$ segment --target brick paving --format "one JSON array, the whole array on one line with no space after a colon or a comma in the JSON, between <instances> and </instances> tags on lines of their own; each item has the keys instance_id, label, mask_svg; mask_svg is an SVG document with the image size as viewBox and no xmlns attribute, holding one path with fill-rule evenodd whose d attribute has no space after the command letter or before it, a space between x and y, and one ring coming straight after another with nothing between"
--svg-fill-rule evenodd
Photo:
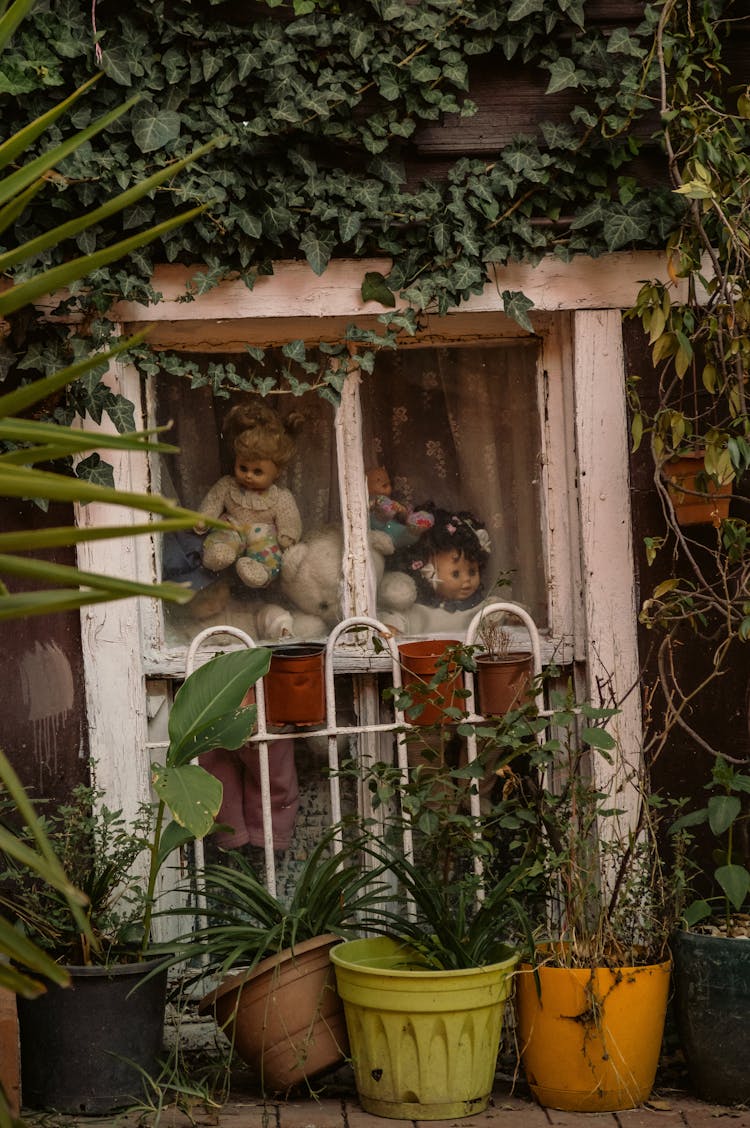
<instances>
[{"instance_id":1,"label":"brick paving","mask_svg":"<svg viewBox=\"0 0 750 1128\"><path fill-rule=\"evenodd\" d=\"M649 1102L638 1109L614 1113L573 1113L541 1108L525 1095L518 1095L507 1080L500 1080L497 1085L488 1110L471 1116L441 1121L392 1120L371 1115L362 1109L355 1096L339 1083L329 1087L343 1090L332 1097L324 1089L320 1096L266 1102L248 1093L234 1094L219 1108L209 1108L198 1102L185 1111L166 1106L160 1113L133 1111L105 1118L56 1116L52 1114L24 1111L24 1118L31 1128L54 1128L59 1125L83 1128L428 1128L437 1124L447 1128L582 1128L585 1124L589 1128L750 1128L750 1109L725 1107L702 1102L683 1090L657 1089Z\"/></svg>"}]
</instances>

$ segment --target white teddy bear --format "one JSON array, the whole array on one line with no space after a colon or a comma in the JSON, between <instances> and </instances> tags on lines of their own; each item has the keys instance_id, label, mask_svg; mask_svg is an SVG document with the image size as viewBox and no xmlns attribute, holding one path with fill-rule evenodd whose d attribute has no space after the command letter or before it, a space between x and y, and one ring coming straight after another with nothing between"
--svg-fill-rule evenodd
<instances>
[{"instance_id":1,"label":"white teddy bear","mask_svg":"<svg viewBox=\"0 0 750 1128\"><path fill-rule=\"evenodd\" d=\"M258 632L262 639L272 641L288 636L305 639L322 638L342 617L341 594L343 543L343 532L339 525L330 525L305 535L300 542L285 551L281 566L280 587L291 608L269 603L258 611ZM385 569L385 557L394 552L392 539L384 532L374 530L369 532L369 542L376 581L380 585Z\"/></svg>"}]
</instances>

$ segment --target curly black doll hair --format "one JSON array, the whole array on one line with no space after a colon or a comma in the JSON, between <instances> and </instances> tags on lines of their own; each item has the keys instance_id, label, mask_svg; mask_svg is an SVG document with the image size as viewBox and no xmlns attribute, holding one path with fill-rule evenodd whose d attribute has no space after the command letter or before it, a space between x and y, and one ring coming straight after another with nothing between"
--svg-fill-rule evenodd
<instances>
[{"instance_id":1,"label":"curly black doll hair","mask_svg":"<svg viewBox=\"0 0 750 1128\"><path fill-rule=\"evenodd\" d=\"M408 573L416 582L418 602L430 604L439 602L439 597L429 578L429 566L436 554L455 550L469 561L477 564L481 576L490 554L490 541L485 524L469 511L449 510L438 507L432 502L426 502L418 507L434 516L434 525L422 534L415 543L404 548L393 559L394 568Z\"/></svg>"}]
</instances>

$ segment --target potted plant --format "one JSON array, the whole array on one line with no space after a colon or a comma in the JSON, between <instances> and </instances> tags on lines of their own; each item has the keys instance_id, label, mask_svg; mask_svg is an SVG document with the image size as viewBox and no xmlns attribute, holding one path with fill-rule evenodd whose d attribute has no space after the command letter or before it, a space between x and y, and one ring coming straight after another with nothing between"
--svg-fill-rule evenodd
<instances>
[{"instance_id":1,"label":"potted plant","mask_svg":"<svg viewBox=\"0 0 750 1128\"><path fill-rule=\"evenodd\" d=\"M397 1119L432 1120L466 1116L482 1111L488 1104L495 1074L504 1009L518 952L509 940L521 914L515 895L523 886L527 866L511 866L483 884L475 863L481 860L489 871L496 859L499 841L490 820L475 818L465 810L473 769L443 763L414 765L406 779L398 769L381 763L372 767L367 779L378 820L365 826L367 854L390 874L394 885L392 902L379 905L363 923L369 930L385 933L342 943L331 950L339 993L343 998L358 1097L366 1111Z\"/></svg>"},{"instance_id":2,"label":"potted plant","mask_svg":"<svg viewBox=\"0 0 750 1128\"><path fill-rule=\"evenodd\" d=\"M534 656L531 649L513 649L513 636L507 626L508 615L514 615L510 610L495 610L490 606L481 613L476 629L476 648L475 653L478 711L485 716L501 715L522 705L527 697L534 673Z\"/></svg>"},{"instance_id":3,"label":"potted plant","mask_svg":"<svg viewBox=\"0 0 750 1128\"><path fill-rule=\"evenodd\" d=\"M655 845L654 804L637 779L628 781L638 800L637 814L628 825L617 790L596 786L591 757L607 756L616 743L605 727L616 710L583 704L573 708L565 698L554 698L547 737L530 753L534 771L511 785L519 790L523 832L539 863L538 874L550 897L545 920L538 925L536 942L517 978L516 1002L522 1063L533 1095L544 1106L573 1111L615 1111L634 1107L646 1100L653 1085L660 1052L670 977L669 936L677 910L676 896L663 871Z\"/></svg>"},{"instance_id":4,"label":"potted plant","mask_svg":"<svg viewBox=\"0 0 750 1128\"><path fill-rule=\"evenodd\" d=\"M683 839L678 853L684 855L692 842L693 829L706 826L717 847L712 854L713 867L707 875L698 870L694 879L710 879L712 896L693 900L683 914L683 926L673 938L675 997L675 1010L681 1043L688 1066L691 1084L702 1099L729 1105L750 1102L750 866L746 830L749 820L747 797L750 793L750 776L721 757L714 762L706 805L681 815L670 829L677 840Z\"/></svg>"},{"instance_id":5,"label":"potted plant","mask_svg":"<svg viewBox=\"0 0 750 1128\"><path fill-rule=\"evenodd\" d=\"M171 961L199 961L198 979L219 977L219 984L200 1001L199 1013L213 1015L237 1054L256 1071L265 1093L284 1093L343 1062L348 1050L346 1026L328 953L343 937L355 935L360 917L384 896L377 871L364 865L359 838L346 837L343 826L330 827L300 866L289 900L272 895L248 860L234 851L228 864L207 865L202 878L207 892L204 919L177 946Z\"/></svg>"},{"instance_id":6,"label":"potted plant","mask_svg":"<svg viewBox=\"0 0 750 1128\"><path fill-rule=\"evenodd\" d=\"M21 862L13 864L8 905L18 927L65 967L76 989L67 992L50 985L44 996L19 1002L24 1100L32 1107L54 1107L59 1111L105 1112L132 1101L142 1089L144 1073L153 1073L162 1045L166 975L152 951L151 930L159 871L173 850L211 831L221 802L221 783L192 760L213 747L237 748L247 740L255 720L255 707L240 707L247 690L268 669L269 651L256 649L220 655L188 676L176 696L169 720L170 741L163 764L152 764L152 783L158 799L144 809L132 827L104 807L91 814L88 803L101 798L91 789L78 792L70 806L45 821L50 841L90 899L86 916L92 933L88 937L71 916L66 902ZM134 876L132 866L142 856L146 863L146 876Z\"/></svg>"}]
</instances>

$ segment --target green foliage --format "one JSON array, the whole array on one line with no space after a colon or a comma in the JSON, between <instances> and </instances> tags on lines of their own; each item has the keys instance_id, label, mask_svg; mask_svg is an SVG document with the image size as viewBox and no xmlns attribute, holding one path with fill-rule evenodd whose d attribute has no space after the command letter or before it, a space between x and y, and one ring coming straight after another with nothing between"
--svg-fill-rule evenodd
<instances>
[{"instance_id":1,"label":"green foliage","mask_svg":"<svg viewBox=\"0 0 750 1128\"><path fill-rule=\"evenodd\" d=\"M144 958L149 947L158 873L172 851L210 832L222 802L221 782L192 760L217 746L235 750L247 741L255 724L256 707L241 705L250 687L269 670L270 651L260 648L219 655L193 672L178 690L168 724L170 741L163 763L152 764L152 781L158 800L143 807L132 825L100 803L104 796L94 788L78 787L67 804L40 820L41 826L26 820L30 829L21 838L22 849L13 849L12 837L0 826L0 846L7 856L7 870L0 876L8 882L0 902L11 912L17 937L26 936L59 961L85 964ZM56 867L40 866L29 846L32 840L45 844L45 859ZM18 807L18 790L10 792L4 814L9 815ZM148 869L145 883L137 861L145 859ZM70 880L62 880L61 861Z\"/></svg>"},{"instance_id":2,"label":"green foliage","mask_svg":"<svg viewBox=\"0 0 750 1128\"><path fill-rule=\"evenodd\" d=\"M639 151L634 126L650 109L655 68L651 56L655 4L638 29L607 31L588 23L583 3L493 3L469 0L458 8L441 0L371 2L284 5L282 10L242 12L228 5L137 1L96 11L104 77L93 92L97 112L107 112L135 91L142 97L127 123L113 123L106 161L84 147L64 163L71 199L48 193L33 201L28 223L31 233L77 202L87 207L102 194L123 188L220 132L231 144L210 154L176 184L153 193L124 223L157 222L171 215L175 202L206 201L208 210L189 231L171 232L162 239L157 259L145 252L116 272L105 270L94 280L88 299L100 312L109 306L112 289L146 297L153 261L204 262L213 281L230 273L252 286L274 258L303 256L319 274L333 256L389 255L395 262L386 289L402 293L419 309L434 304L441 313L482 289L487 280L487 261L537 260L544 254L596 253L629 245L658 246L666 219L681 209L683 202L628 181L621 168ZM458 158L440 181L405 183L405 161L415 157L419 130L446 115L471 116L470 62L492 54L498 63L540 68L549 75L547 96L564 89L575 93L567 123L541 121L537 134L515 138L488 159ZM43 113L59 85L76 85L89 76L94 60L90 15L77 4L65 2L35 16L14 39L4 87L11 121L22 93L27 112ZM117 237L116 224L101 222L90 233L100 247ZM29 75L44 66L44 82L32 84Z\"/></svg>"},{"instance_id":3,"label":"green foliage","mask_svg":"<svg viewBox=\"0 0 750 1128\"><path fill-rule=\"evenodd\" d=\"M129 828L120 812L112 812L102 805L103 793L81 784L73 791L68 801L49 813L40 814L40 824L70 880L85 897L84 918L91 930L87 933L72 916L66 896L37 873L12 860L1 875L4 891L0 901L16 920L16 928L50 954L56 962L78 966L101 960L106 962L127 952L132 946L132 925L142 912L141 881L132 867L147 845L151 811L144 808L141 819ZM11 813L13 804L7 803L7 814ZM23 837L27 841L31 836L27 831Z\"/></svg>"},{"instance_id":4,"label":"green foliage","mask_svg":"<svg viewBox=\"0 0 750 1128\"><path fill-rule=\"evenodd\" d=\"M392 765L375 765L367 780L378 822L373 825L370 853L396 875L402 898L394 912L386 908L376 915L389 932L415 946L434 967L474 966L502 956L508 941L532 955L538 943L551 943L559 963L575 967L641 965L662 957L677 917L681 888L662 867L656 841L658 803L648 795L640 776L619 774L597 787L597 779L609 779L615 739L608 729L618 710L575 703L569 695L550 690L550 708L542 709L532 700L502 717L458 724L457 735L477 737L478 758L465 764L446 738L444 725L411 731L408 779ZM499 779L493 793L483 790L478 819L470 812L469 797L489 771ZM625 791L636 800L637 811L628 815ZM414 862L401 847L411 837L414 843Z\"/></svg>"},{"instance_id":5,"label":"green foliage","mask_svg":"<svg viewBox=\"0 0 750 1128\"><path fill-rule=\"evenodd\" d=\"M105 387L100 378L110 360L138 341L120 343L108 351L92 355L92 341L80 342L73 362L61 366L47 359L47 375L0 397L0 497L36 500L44 509L52 501L84 503L99 500L164 516L164 522L90 530L69 527L0 535L0 573L32 581L35 590L12 594L0 579L0 621L72 609L103 601L145 594L185 603L191 593L177 584L150 585L84 572L69 566L50 563L27 554L104 537L191 528L196 516L163 499L115 490L110 470L97 454L101 447L149 453L174 449L148 440L148 434L131 433L105 440L101 434L70 429L74 416L88 411L98 423L105 409L121 433L132 429L132 406ZM54 102L28 124L26 98L17 98L15 107L24 122L0 144L0 233L9 233L10 244L0 249L0 275L10 283L0 291L0 345L11 328L2 315L10 315L58 288L66 287L173 230L202 211L202 206L173 216L161 224L99 247L93 231L115 219L213 147L213 142L163 168L71 219L69 197L59 211L49 214L49 223L31 231L28 225L34 203L52 183L65 182L58 169L84 151L92 155L91 139L119 121L138 99L123 101L96 118L77 103L97 79L88 79L66 100ZM30 0L15 0L0 19L0 46L12 76L14 48L8 49L9 38L24 39L23 20L31 7ZM71 391L68 414L59 414L52 422L22 417L51 397L54 402L77 380L76 390ZM75 474L60 473L58 467L85 453ZM37 359L27 354L18 367L34 367ZM23 80L17 80L15 94L25 93ZM63 139L61 130L68 123L74 130ZM50 255L58 255L61 261L51 264Z\"/></svg>"},{"instance_id":6,"label":"green foliage","mask_svg":"<svg viewBox=\"0 0 750 1128\"><path fill-rule=\"evenodd\" d=\"M745 829L748 819L746 798L750 793L750 775L735 768L721 756L714 761L711 779L705 789L710 792L706 806L683 814L671 825L670 833L691 842L693 828L706 825L716 841L717 848L713 855L715 867L709 877L721 893L709 900L695 899L684 911L684 922L689 927L698 925L710 919L716 920L727 936L733 935L734 914L741 911L750 894L750 857L747 850Z\"/></svg>"},{"instance_id":7,"label":"green foliage","mask_svg":"<svg viewBox=\"0 0 750 1128\"><path fill-rule=\"evenodd\" d=\"M78 935L90 940L90 928L85 912L86 896L72 884L53 849L43 825L11 765L0 750L0 805L5 813L0 822L0 850L6 866L22 867L32 882L42 884L56 904L66 906L68 916ZM46 990L37 976L42 976L62 986L70 982L67 972L15 927L14 913L0 913L0 950L4 958L0 960L0 986L30 999ZM6 821L7 813L12 813L13 818ZM0 1115L5 1111L0 1100ZM6 905L5 899L0 897L0 904Z\"/></svg>"},{"instance_id":8,"label":"green foliage","mask_svg":"<svg viewBox=\"0 0 750 1128\"><path fill-rule=\"evenodd\" d=\"M655 756L675 726L715 756L718 752L689 720L698 698L733 664L747 660L739 648L750 636L747 595L750 576L747 471L750 466L750 419L747 384L750 353L750 123L746 86L730 86L724 48L730 27L714 4L684 5L668 0L660 14L655 42L657 63L661 74L661 110L669 173L675 197L686 204L681 220L666 240L668 281L645 282L628 316L638 320L647 336L659 386L642 397L638 375L630 379L630 398L634 450L647 438L667 529L645 539L648 564L660 554L670 571L643 603L640 622L658 631L658 671L664 711L657 709L658 730L649 735L648 751ZM715 517L716 532L712 545L680 525L668 479L672 457L697 454L700 468L693 492L703 499L717 487L733 483L735 498L730 517ZM684 687L675 655L696 632L711 645L711 668L696 686ZM730 5L722 10L748 23L747 13Z\"/></svg>"},{"instance_id":9,"label":"green foliage","mask_svg":"<svg viewBox=\"0 0 750 1128\"><path fill-rule=\"evenodd\" d=\"M301 865L289 901L283 901L271 894L248 860L238 852L229 854L227 864L208 865L201 877L208 892L204 923L177 942L171 962L200 958L202 965L201 975L218 973L224 975L234 967L253 968L263 959L308 940L329 933L346 938L355 937L362 914L368 914L383 898L387 889L380 880L381 871L362 865L362 838L347 833L344 825L327 829ZM195 909L185 909L186 914L195 915Z\"/></svg>"}]
</instances>

